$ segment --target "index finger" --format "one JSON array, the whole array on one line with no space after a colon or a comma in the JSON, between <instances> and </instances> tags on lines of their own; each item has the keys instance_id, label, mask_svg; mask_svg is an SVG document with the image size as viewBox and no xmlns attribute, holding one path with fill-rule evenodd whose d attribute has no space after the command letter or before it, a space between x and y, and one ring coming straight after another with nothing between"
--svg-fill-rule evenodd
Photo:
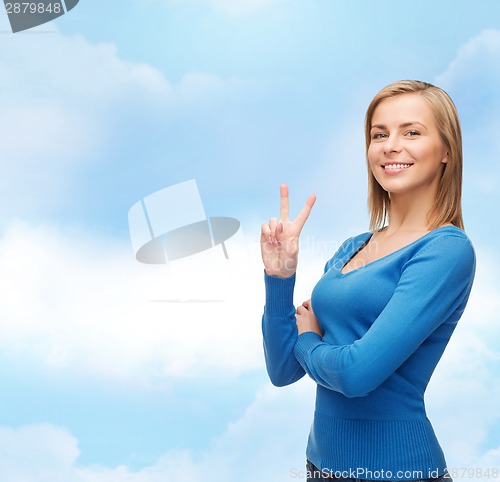
<instances>
[{"instance_id":1,"label":"index finger","mask_svg":"<svg viewBox=\"0 0 500 482\"><path fill-rule=\"evenodd\" d=\"M288 189L287 185L284 183L280 185L280 219L283 221L288 221L289 207L289 196Z\"/></svg>"},{"instance_id":2,"label":"index finger","mask_svg":"<svg viewBox=\"0 0 500 482\"><path fill-rule=\"evenodd\" d=\"M294 222L296 222L299 228L301 231L303 227L308 218L316 200L316 196L315 194L311 194L308 198L306 202L306 203L297 216Z\"/></svg>"}]
</instances>

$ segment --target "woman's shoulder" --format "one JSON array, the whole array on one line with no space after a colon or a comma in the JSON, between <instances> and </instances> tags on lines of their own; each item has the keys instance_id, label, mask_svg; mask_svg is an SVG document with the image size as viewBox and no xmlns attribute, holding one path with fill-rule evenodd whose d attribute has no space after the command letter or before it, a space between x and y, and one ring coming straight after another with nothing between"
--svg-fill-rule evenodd
<instances>
[{"instance_id":1,"label":"woman's shoulder","mask_svg":"<svg viewBox=\"0 0 500 482\"><path fill-rule=\"evenodd\" d=\"M440 267L445 270L458 269L460 266L463 272L475 272L476 257L474 248L472 243L464 230L452 225L446 225L434 229L414 243L414 248L408 260L410 263L423 259L430 261L436 267Z\"/></svg>"},{"instance_id":2,"label":"woman's shoulder","mask_svg":"<svg viewBox=\"0 0 500 482\"><path fill-rule=\"evenodd\" d=\"M464 230L453 225L444 225L434 229L418 240L418 241L422 241L423 249L427 246L437 246L454 245L457 249L461 248L467 250L474 250L472 242Z\"/></svg>"}]
</instances>

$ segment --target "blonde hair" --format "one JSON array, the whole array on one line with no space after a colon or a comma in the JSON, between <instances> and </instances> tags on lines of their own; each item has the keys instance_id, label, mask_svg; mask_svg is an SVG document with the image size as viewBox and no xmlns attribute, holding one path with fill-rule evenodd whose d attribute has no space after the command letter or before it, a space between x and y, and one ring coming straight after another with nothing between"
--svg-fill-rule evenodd
<instances>
[{"instance_id":1,"label":"blonde hair","mask_svg":"<svg viewBox=\"0 0 500 482\"><path fill-rule=\"evenodd\" d=\"M365 121L365 132L367 159L368 161L368 150L371 140L372 119L375 110L380 103L386 99L405 94L417 94L422 96L428 103L435 117L436 124L443 142L448 152L448 160L445 164L439 184L436 198L428 219L428 229L432 230L445 224L452 224L463 229L463 223L461 203L462 185L462 167L463 163L461 127L456 107L448 94L441 89L429 83L412 80L405 80L396 82L385 87L374 97L367 110ZM382 188L373 175L368 164L368 205L370 216L370 229L375 230L381 229L387 223L390 212L390 195Z\"/></svg>"}]
</instances>

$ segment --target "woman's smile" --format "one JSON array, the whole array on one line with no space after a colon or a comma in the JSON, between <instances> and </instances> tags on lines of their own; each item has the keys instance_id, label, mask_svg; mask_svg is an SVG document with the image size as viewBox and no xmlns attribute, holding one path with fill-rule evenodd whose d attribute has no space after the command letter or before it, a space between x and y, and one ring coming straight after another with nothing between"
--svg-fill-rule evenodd
<instances>
[{"instance_id":1,"label":"woman's smile","mask_svg":"<svg viewBox=\"0 0 500 482\"><path fill-rule=\"evenodd\" d=\"M405 171L406 170L410 168L413 164L401 163L389 163L382 165L383 171L384 169L385 174L390 175L395 175Z\"/></svg>"}]
</instances>

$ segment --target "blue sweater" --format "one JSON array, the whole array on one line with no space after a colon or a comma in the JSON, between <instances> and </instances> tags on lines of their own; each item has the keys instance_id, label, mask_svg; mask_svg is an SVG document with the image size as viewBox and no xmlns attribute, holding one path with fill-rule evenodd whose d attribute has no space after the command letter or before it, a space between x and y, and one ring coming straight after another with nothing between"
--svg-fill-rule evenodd
<instances>
[{"instance_id":1,"label":"blue sweater","mask_svg":"<svg viewBox=\"0 0 500 482\"><path fill-rule=\"evenodd\" d=\"M371 233L365 233L347 240L326 264L324 273L312 292L311 303L324 337L309 331L298 336L293 301L295 277L281 278L265 275L266 301L262 323L266 364L271 381L278 386L288 385L298 380L307 373L317 384L315 413L307 448L307 457L320 469L341 473L345 476L374 480L414 480L443 474L446 467L445 458L426 414L424 402L424 392L431 376L467 303L475 272L475 255L471 243L463 231L453 226L445 226L436 229L401 249L344 275L340 270L371 237Z\"/></svg>"}]
</instances>

